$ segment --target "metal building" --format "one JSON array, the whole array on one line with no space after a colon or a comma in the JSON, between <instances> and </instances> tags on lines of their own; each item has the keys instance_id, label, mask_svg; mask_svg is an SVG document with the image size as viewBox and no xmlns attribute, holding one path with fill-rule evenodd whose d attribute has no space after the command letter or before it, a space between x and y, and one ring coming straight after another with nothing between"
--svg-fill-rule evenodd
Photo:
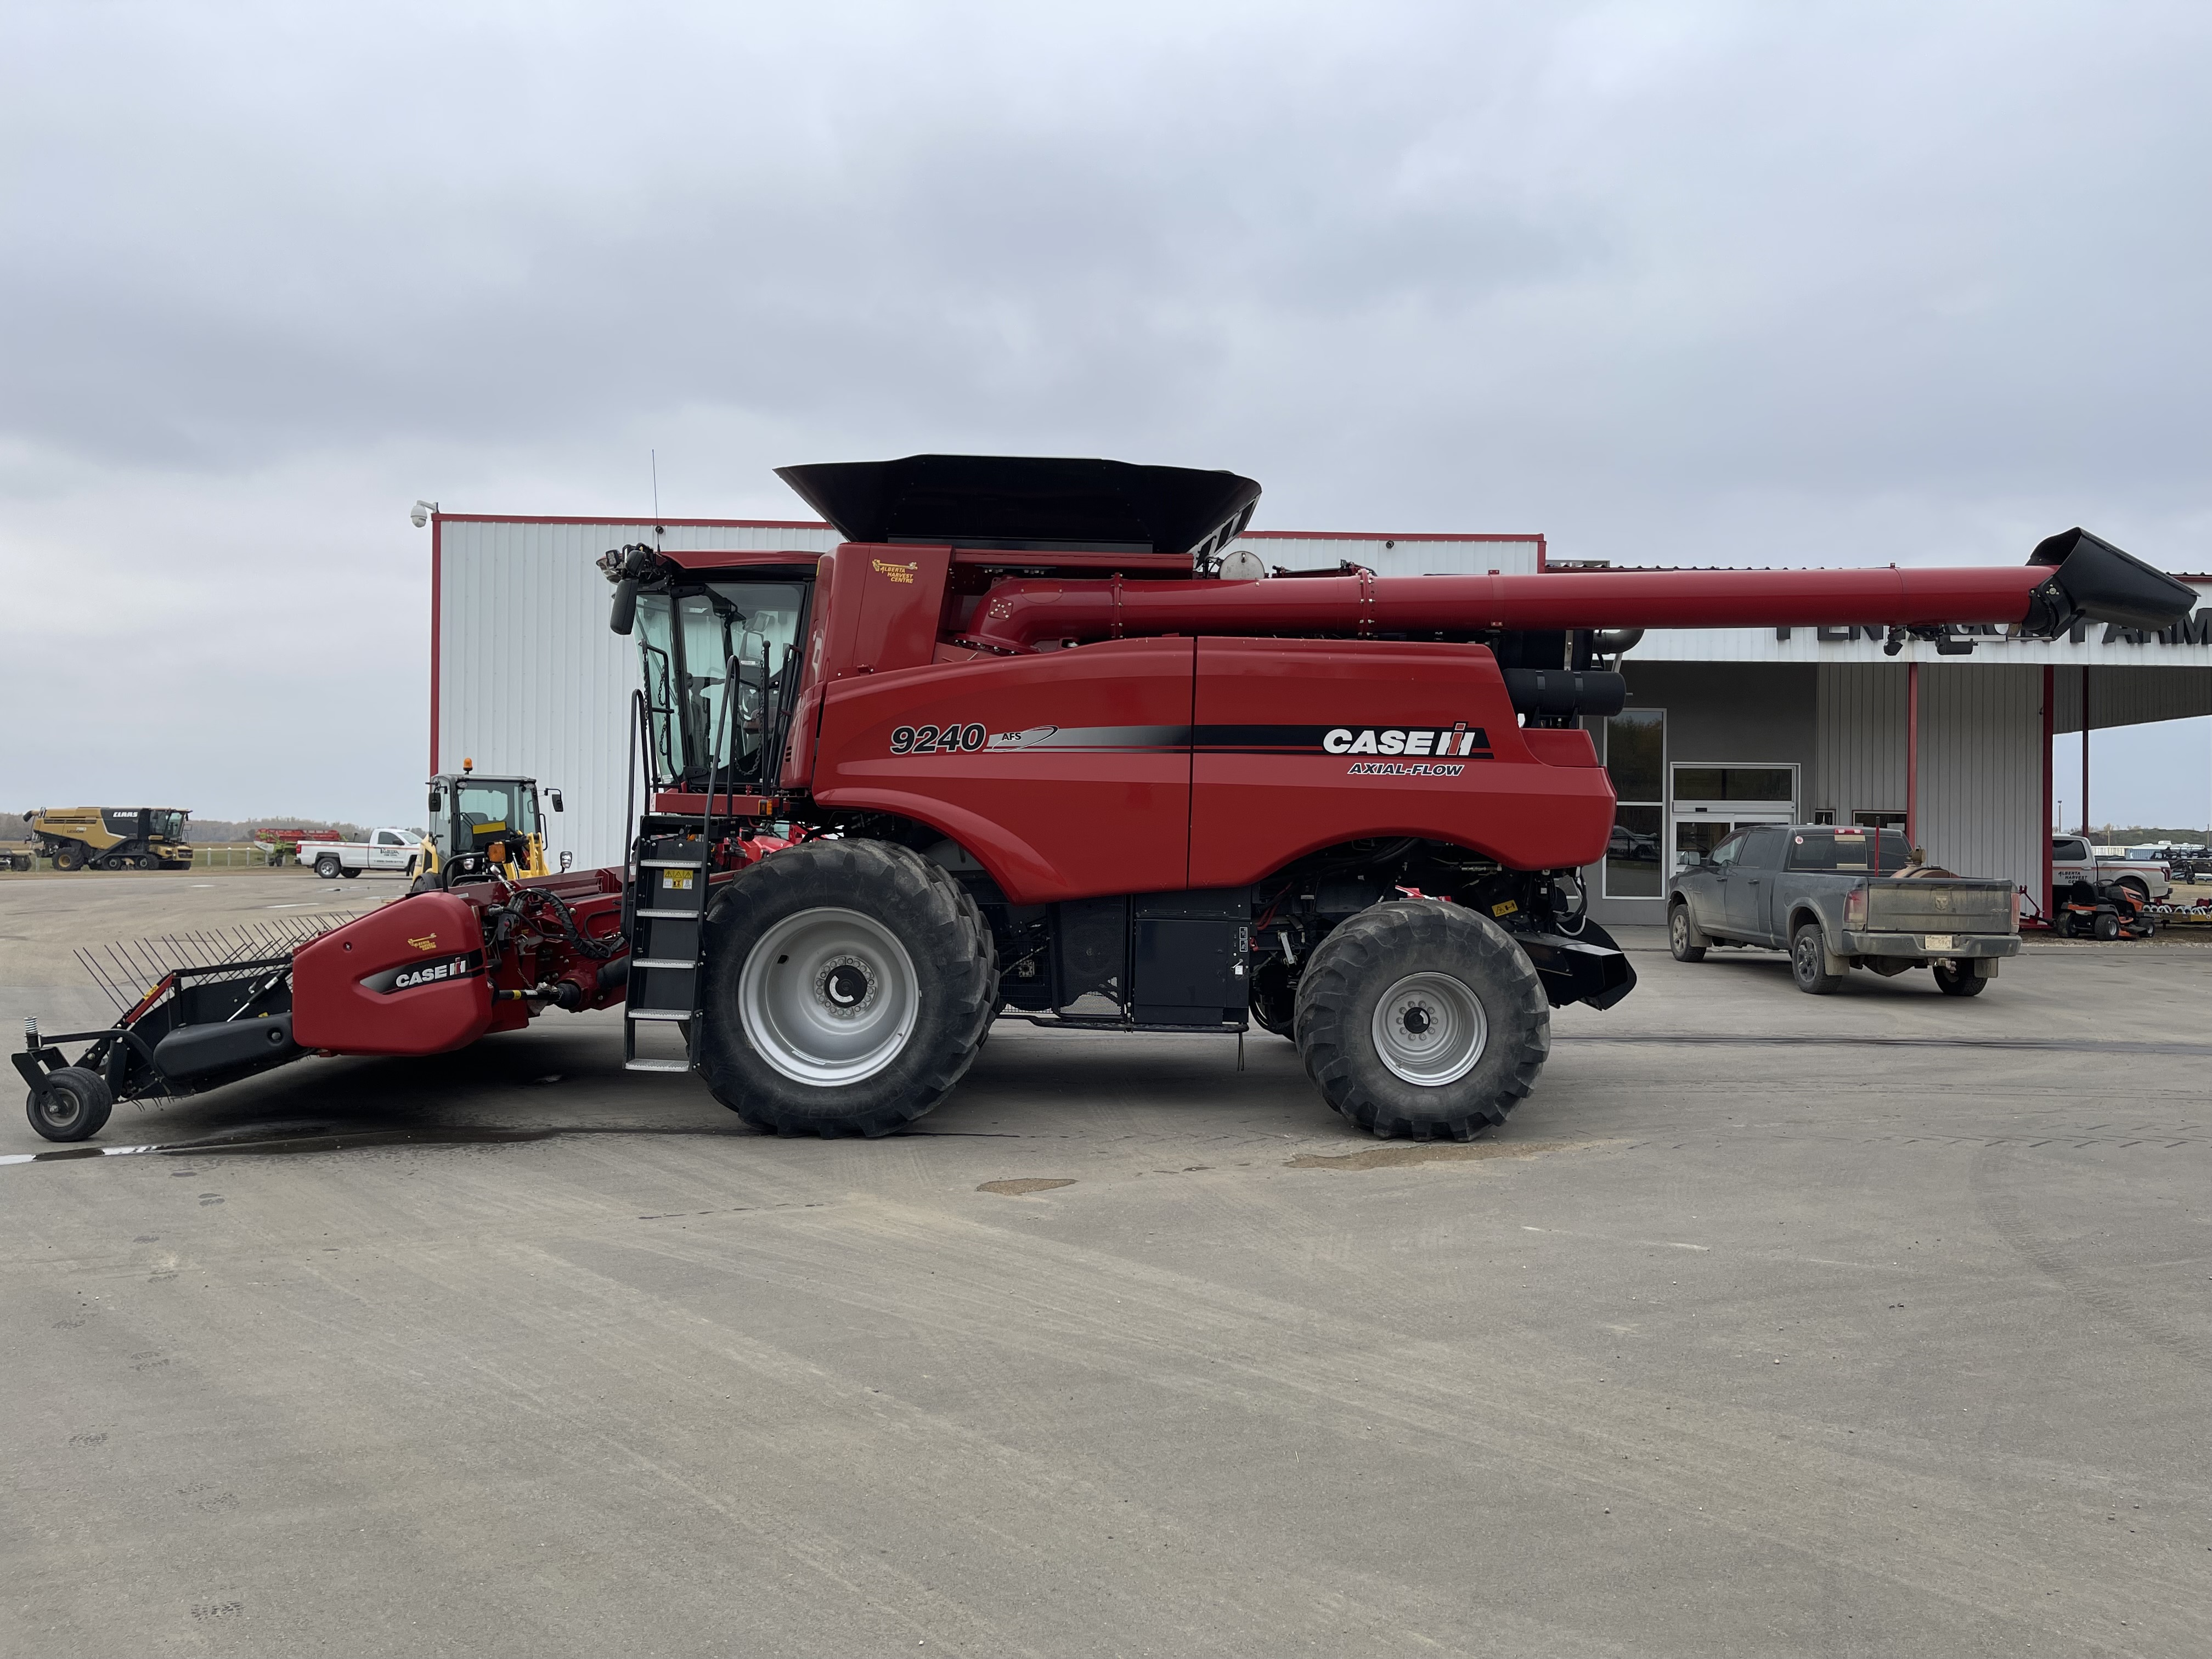
<instances>
[{"instance_id":1,"label":"metal building","mask_svg":"<svg viewBox=\"0 0 2212 1659\"><path fill-rule=\"evenodd\" d=\"M1905 825L1934 861L1968 875L2007 877L2040 903L2048 889L2049 828L2063 796L2069 823L2082 818L2079 785L2051 776L2051 737L2082 730L2085 698L2092 729L2212 714L2212 577L2187 578L2206 599L2189 622L2161 636L2094 626L2049 644L1973 635L1971 655L1917 641L1888 656L1879 631L1843 619L1815 629L1651 630L1625 659L1631 702L1620 717L1589 724L1621 803L1608 859L1587 872L1594 913L1602 922L1660 922L1665 881L1677 860L1711 845L1731 827L1764 819ZM468 756L482 771L528 774L565 790L568 811L551 822L555 846L587 866L620 860L629 772L627 713L637 676L633 647L607 629L608 587L593 562L606 548L654 539L665 549L832 547L836 532L816 521L584 520L439 514L432 520L431 771L455 769ZM1409 535L1249 531L1236 543L1272 568L1313 569L1349 562L1389 575L1554 570L1542 535ZM2175 763L2212 772L2212 757L2179 755Z\"/></svg>"}]
</instances>

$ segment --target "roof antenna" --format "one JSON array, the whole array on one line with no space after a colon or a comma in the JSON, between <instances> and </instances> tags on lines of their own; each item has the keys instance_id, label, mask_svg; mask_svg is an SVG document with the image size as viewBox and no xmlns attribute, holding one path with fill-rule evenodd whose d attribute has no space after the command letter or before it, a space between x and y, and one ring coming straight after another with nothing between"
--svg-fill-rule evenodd
<instances>
[{"instance_id":1,"label":"roof antenna","mask_svg":"<svg viewBox=\"0 0 2212 1659\"><path fill-rule=\"evenodd\" d=\"M655 547L657 552L659 549L664 526L659 523L660 513L658 489L657 462L657 450L649 450L649 459L652 471Z\"/></svg>"}]
</instances>

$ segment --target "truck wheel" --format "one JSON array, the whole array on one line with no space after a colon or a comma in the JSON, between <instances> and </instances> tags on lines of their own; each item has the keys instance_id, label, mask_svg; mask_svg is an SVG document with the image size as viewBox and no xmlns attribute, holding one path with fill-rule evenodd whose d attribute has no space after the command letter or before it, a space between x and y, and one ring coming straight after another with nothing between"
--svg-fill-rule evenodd
<instances>
[{"instance_id":1,"label":"truck wheel","mask_svg":"<svg viewBox=\"0 0 2212 1659\"><path fill-rule=\"evenodd\" d=\"M343 868L341 872L344 878L350 879L357 878L361 872L360 866L347 866Z\"/></svg>"},{"instance_id":2,"label":"truck wheel","mask_svg":"<svg viewBox=\"0 0 2212 1659\"><path fill-rule=\"evenodd\" d=\"M1549 1052L1549 1009L1534 967L1503 928L1478 913L1436 899L1417 898L1377 903L1339 926L1312 951L1297 991L1295 1030L1305 1067L1334 1111L1378 1136L1463 1140L1499 1123L1531 1088Z\"/></svg>"},{"instance_id":3,"label":"truck wheel","mask_svg":"<svg viewBox=\"0 0 2212 1659\"><path fill-rule=\"evenodd\" d=\"M103 1127L111 1114L114 1099L105 1079L96 1073L79 1066L66 1066L48 1073L46 1096L27 1096L27 1115L31 1127L42 1137L59 1143L86 1139Z\"/></svg>"},{"instance_id":4,"label":"truck wheel","mask_svg":"<svg viewBox=\"0 0 2212 1659\"><path fill-rule=\"evenodd\" d=\"M2113 885L2128 891L2138 902L2147 904L2150 902L2149 890L2146 883L2136 877L2125 876L2118 879Z\"/></svg>"},{"instance_id":5,"label":"truck wheel","mask_svg":"<svg viewBox=\"0 0 2212 1659\"><path fill-rule=\"evenodd\" d=\"M337 878L343 867L338 859L334 856L325 856L317 860L314 866L315 872L320 878L327 880Z\"/></svg>"},{"instance_id":6,"label":"truck wheel","mask_svg":"<svg viewBox=\"0 0 2212 1659\"><path fill-rule=\"evenodd\" d=\"M1668 934L1670 951L1675 960L1687 964L1704 961L1707 950L1704 945L1692 943L1692 929L1687 902L1679 902L1673 907L1668 917Z\"/></svg>"},{"instance_id":7,"label":"truck wheel","mask_svg":"<svg viewBox=\"0 0 2212 1659\"><path fill-rule=\"evenodd\" d=\"M1933 975L1939 991L1948 996L1969 997L1979 994L1988 981L1974 974L1971 964L1939 961L1934 964Z\"/></svg>"},{"instance_id":8,"label":"truck wheel","mask_svg":"<svg viewBox=\"0 0 2212 1659\"><path fill-rule=\"evenodd\" d=\"M703 1001L706 1018L696 1045L702 1073L716 1098L756 1127L781 1134L882 1136L902 1127L937 1105L972 1064L998 992L994 940L972 899L939 866L901 847L862 839L807 842L766 859L730 883L705 923Z\"/></svg>"},{"instance_id":9,"label":"truck wheel","mask_svg":"<svg viewBox=\"0 0 2212 1659\"><path fill-rule=\"evenodd\" d=\"M1792 936L1790 957L1793 977L1799 989L1813 995L1832 994L1842 981L1842 976L1826 971L1825 945L1820 923L1808 921L1800 924Z\"/></svg>"}]
</instances>

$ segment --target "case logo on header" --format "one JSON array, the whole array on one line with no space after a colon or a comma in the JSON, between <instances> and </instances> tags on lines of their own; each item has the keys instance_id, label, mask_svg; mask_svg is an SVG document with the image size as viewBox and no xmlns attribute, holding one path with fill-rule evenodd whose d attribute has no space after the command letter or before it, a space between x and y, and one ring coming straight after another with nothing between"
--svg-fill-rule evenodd
<instances>
[{"instance_id":1,"label":"case logo on header","mask_svg":"<svg viewBox=\"0 0 2212 1659\"><path fill-rule=\"evenodd\" d=\"M481 976L484 971L484 958L482 951L451 956L441 961L386 969L366 977L361 981L365 989L387 994L416 988Z\"/></svg>"}]
</instances>

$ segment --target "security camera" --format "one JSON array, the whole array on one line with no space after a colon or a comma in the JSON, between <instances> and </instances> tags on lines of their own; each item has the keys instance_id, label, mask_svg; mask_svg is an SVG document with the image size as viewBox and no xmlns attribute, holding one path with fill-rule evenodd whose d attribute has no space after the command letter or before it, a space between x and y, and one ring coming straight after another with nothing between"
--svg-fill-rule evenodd
<instances>
[{"instance_id":1,"label":"security camera","mask_svg":"<svg viewBox=\"0 0 2212 1659\"><path fill-rule=\"evenodd\" d=\"M417 499L410 514L412 524L418 529L422 527L428 523L429 516L439 510L438 503Z\"/></svg>"}]
</instances>

